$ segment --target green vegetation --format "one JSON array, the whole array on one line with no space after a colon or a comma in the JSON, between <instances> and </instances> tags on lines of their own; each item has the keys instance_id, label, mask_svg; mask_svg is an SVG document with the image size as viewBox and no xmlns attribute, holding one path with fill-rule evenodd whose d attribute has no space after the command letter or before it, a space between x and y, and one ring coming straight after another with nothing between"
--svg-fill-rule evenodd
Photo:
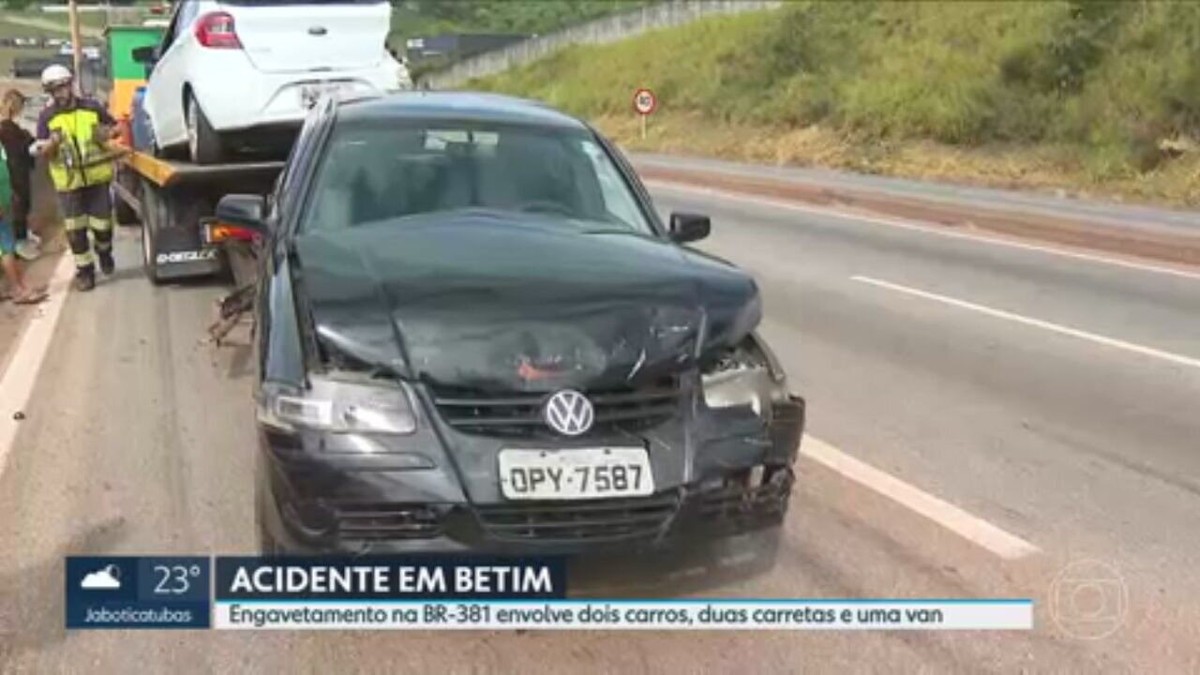
<instances>
[{"instance_id":1,"label":"green vegetation","mask_svg":"<svg viewBox=\"0 0 1200 675\"><path fill-rule=\"evenodd\" d=\"M69 38L69 27L67 14L45 13L33 8L23 11L0 11L0 38ZM0 48L0 78L9 75L14 58L25 57L49 56L57 52L57 48L25 47L5 46ZM85 45L99 44L100 40L94 34L96 29L102 29L106 24L107 14L100 12L84 12L79 15Z\"/></svg>"},{"instance_id":2,"label":"green vegetation","mask_svg":"<svg viewBox=\"0 0 1200 675\"><path fill-rule=\"evenodd\" d=\"M993 182L1102 187L1129 195L1200 203L1200 162L1188 139L1200 139L1200 3L1186 2L793 2L776 11L708 19L611 45L573 47L542 61L471 85L539 98L596 121L633 147L668 149L679 146L696 152ZM632 130L629 96L639 85L652 87L660 97L660 112L651 122L652 136L643 143Z\"/></svg>"},{"instance_id":3,"label":"green vegetation","mask_svg":"<svg viewBox=\"0 0 1200 675\"><path fill-rule=\"evenodd\" d=\"M648 0L402 0L394 6L389 42L395 50L402 52L408 37L461 33L481 33L544 34L606 15L629 10L648 4ZM449 64L445 59L415 65L410 72L417 80L427 72L439 70Z\"/></svg>"},{"instance_id":4,"label":"green vegetation","mask_svg":"<svg viewBox=\"0 0 1200 675\"><path fill-rule=\"evenodd\" d=\"M0 14L0 38L48 38L52 37L63 38L67 36L66 23L64 22L62 31L54 31L43 28L35 28L6 21L6 15ZM17 58L36 56L47 56L55 53L55 49L28 47L2 46L0 50L0 77L7 77L11 70L13 60Z\"/></svg>"},{"instance_id":5,"label":"green vegetation","mask_svg":"<svg viewBox=\"0 0 1200 675\"><path fill-rule=\"evenodd\" d=\"M394 40L401 42L410 36L468 32L541 34L612 13L631 9L646 4L645 0L402 0L395 7L392 23Z\"/></svg>"},{"instance_id":6,"label":"green vegetation","mask_svg":"<svg viewBox=\"0 0 1200 675\"><path fill-rule=\"evenodd\" d=\"M5 9L0 5L0 20L11 18L16 20L9 23L29 22L25 25L30 28L43 28L50 32L59 33L69 33L69 22L67 14L63 12L53 13L43 12L36 8L20 10ZM80 26L84 28L102 28L107 24L108 12L84 11L79 13Z\"/></svg>"}]
</instances>

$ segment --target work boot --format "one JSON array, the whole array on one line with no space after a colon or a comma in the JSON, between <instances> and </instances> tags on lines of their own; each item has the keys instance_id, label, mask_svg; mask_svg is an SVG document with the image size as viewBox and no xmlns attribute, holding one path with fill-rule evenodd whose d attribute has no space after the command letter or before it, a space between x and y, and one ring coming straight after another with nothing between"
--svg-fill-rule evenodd
<instances>
[{"instance_id":1,"label":"work boot","mask_svg":"<svg viewBox=\"0 0 1200 675\"><path fill-rule=\"evenodd\" d=\"M97 256L99 260L101 270L105 275L109 275L113 274L115 268L115 264L112 253L111 251L98 251Z\"/></svg>"},{"instance_id":2,"label":"work boot","mask_svg":"<svg viewBox=\"0 0 1200 675\"><path fill-rule=\"evenodd\" d=\"M93 289L95 285L95 273L94 266L90 264L85 266L77 268L74 283L76 290L85 292Z\"/></svg>"}]
</instances>

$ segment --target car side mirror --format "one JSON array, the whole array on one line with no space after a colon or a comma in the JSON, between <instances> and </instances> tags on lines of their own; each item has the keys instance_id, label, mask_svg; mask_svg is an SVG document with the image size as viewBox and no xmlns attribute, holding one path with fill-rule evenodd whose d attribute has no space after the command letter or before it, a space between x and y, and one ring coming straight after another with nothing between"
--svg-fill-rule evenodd
<instances>
[{"instance_id":1,"label":"car side mirror","mask_svg":"<svg viewBox=\"0 0 1200 675\"><path fill-rule=\"evenodd\" d=\"M678 243L686 243L701 240L707 237L711 231L711 221L707 215L687 213L673 213L670 215L669 230L670 239Z\"/></svg>"},{"instance_id":2,"label":"car side mirror","mask_svg":"<svg viewBox=\"0 0 1200 675\"><path fill-rule=\"evenodd\" d=\"M146 45L131 50L131 56L134 62L146 65L153 65L158 58L158 49L157 45Z\"/></svg>"},{"instance_id":3,"label":"car side mirror","mask_svg":"<svg viewBox=\"0 0 1200 675\"><path fill-rule=\"evenodd\" d=\"M259 236L265 236L269 234L269 229L265 220L265 198L259 195L247 194L231 194L221 198L216 207L215 212L216 224L247 230Z\"/></svg>"}]
</instances>

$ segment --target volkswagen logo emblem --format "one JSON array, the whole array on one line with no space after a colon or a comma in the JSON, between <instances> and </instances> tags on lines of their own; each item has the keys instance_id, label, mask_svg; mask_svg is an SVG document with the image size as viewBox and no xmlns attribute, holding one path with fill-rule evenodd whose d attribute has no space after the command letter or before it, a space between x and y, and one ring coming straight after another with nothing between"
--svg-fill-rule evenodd
<instances>
[{"instance_id":1,"label":"volkswagen logo emblem","mask_svg":"<svg viewBox=\"0 0 1200 675\"><path fill-rule=\"evenodd\" d=\"M577 436L587 432L592 427L594 420L594 411L591 402L582 394L573 390L562 390L553 394L546 402L543 409L543 417L547 425L556 432L569 436Z\"/></svg>"}]
</instances>

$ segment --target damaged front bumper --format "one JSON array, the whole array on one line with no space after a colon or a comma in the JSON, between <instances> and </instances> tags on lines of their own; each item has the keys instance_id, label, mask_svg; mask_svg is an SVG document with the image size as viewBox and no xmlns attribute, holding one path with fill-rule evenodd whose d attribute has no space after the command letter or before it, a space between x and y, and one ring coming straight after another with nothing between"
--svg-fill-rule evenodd
<instances>
[{"instance_id":1,"label":"damaged front bumper","mask_svg":"<svg viewBox=\"0 0 1200 675\"><path fill-rule=\"evenodd\" d=\"M793 467L805 421L805 403L800 397L774 403L769 423L750 433L722 423L720 415L704 421L674 419L666 436L683 440L712 429L730 429L710 434L687 454L681 480L659 485L656 492L646 497L569 501L509 501L498 495L495 453L506 441L459 434L442 423L426 440L424 452L372 457L330 453L319 455L264 431L260 433L259 524L263 538L279 550L296 553L341 553L482 552L504 554L552 554L581 555L661 551L779 526L784 521L795 476ZM463 449L453 456L443 449L448 445Z\"/></svg>"}]
</instances>

